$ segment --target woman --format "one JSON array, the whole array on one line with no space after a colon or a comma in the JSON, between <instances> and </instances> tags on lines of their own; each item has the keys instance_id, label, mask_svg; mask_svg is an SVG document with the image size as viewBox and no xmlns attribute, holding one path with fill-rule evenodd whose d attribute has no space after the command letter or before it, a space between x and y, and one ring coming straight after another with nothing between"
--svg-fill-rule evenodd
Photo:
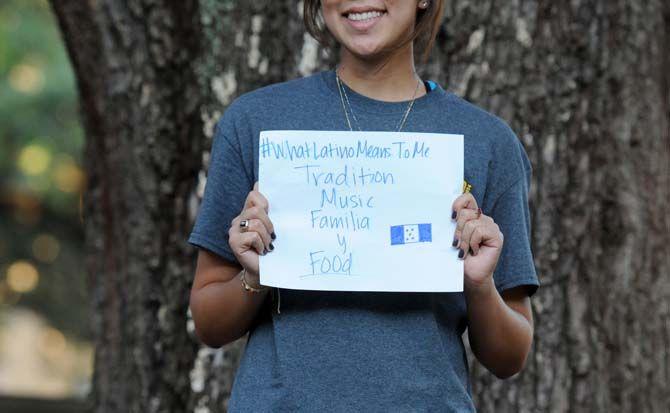
<instances>
[{"instance_id":1,"label":"woman","mask_svg":"<svg viewBox=\"0 0 670 413\"><path fill-rule=\"evenodd\" d=\"M338 68L270 86L242 95L229 106L217 125L204 198L189 242L200 247L190 306L199 338L208 346L219 347L250 332L245 353L236 377L229 408L235 411L473 411L466 357L461 335L467 329L474 356L498 377L509 377L522 369L532 343L533 325L529 298L538 286L529 243L528 187L530 180L530 163L517 137L503 121L430 82L423 82L414 70L414 46L421 47L426 57L441 21L443 0L305 0L304 16L308 30L324 44L333 39L341 48ZM465 177L473 189L445 208L457 222L453 253L464 259L464 291L460 293L396 293L336 292L272 289L259 285L258 254L271 253L283 235L274 233L268 202L255 186L258 170L258 134L265 129L414 131L464 134ZM326 28L317 23L321 12Z\"/></svg>"}]
</instances>

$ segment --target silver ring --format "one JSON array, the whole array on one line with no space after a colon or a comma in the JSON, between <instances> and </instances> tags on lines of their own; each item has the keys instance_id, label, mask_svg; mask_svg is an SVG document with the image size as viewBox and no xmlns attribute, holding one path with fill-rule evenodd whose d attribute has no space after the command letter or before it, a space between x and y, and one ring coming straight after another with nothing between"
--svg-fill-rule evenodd
<instances>
[{"instance_id":1,"label":"silver ring","mask_svg":"<svg viewBox=\"0 0 670 413\"><path fill-rule=\"evenodd\" d=\"M241 220L239 225L241 232L244 232L248 230L249 226L249 220L245 219L244 219L242 220Z\"/></svg>"}]
</instances>

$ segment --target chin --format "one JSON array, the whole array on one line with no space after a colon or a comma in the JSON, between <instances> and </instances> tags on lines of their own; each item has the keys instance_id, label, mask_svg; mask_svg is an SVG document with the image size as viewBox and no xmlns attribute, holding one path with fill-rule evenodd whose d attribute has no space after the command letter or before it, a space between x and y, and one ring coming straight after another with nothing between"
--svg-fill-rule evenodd
<instances>
[{"instance_id":1,"label":"chin","mask_svg":"<svg viewBox=\"0 0 670 413\"><path fill-rule=\"evenodd\" d=\"M384 55L383 48L381 45L375 44L369 44L365 45L357 44L355 45L347 45L345 46L348 51L355 56L363 60L378 58Z\"/></svg>"}]
</instances>

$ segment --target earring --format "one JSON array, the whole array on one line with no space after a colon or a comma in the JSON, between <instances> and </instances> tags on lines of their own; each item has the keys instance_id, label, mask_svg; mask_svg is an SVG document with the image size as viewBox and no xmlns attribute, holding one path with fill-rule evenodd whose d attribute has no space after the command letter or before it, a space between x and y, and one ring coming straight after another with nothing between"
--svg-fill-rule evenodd
<instances>
[{"instance_id":1,"label":"earring","mask_svg":"<svg viewBox=\"0 0 670 413\"><path fill-rule=\"evenodd\" d=\"M425 0L421 2L420 5L421 8L426 8L428 5L428 1Z\"/></svg>"}]
</instances>

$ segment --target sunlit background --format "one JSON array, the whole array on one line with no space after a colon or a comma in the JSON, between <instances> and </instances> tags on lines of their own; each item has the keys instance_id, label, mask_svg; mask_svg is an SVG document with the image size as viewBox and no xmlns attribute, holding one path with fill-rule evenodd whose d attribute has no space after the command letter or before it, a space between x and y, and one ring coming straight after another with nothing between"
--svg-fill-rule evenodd
<instances>
[{"instance_id":1,"label":"sunlit background","mask_svg":"<svg viewBox=\"0 0 670 413\"><path fill-rule=\"evenodd\" d=\"M1 0L0 5L0 397L11 396L42 398L82 397L88 392L92 366L92 350L89 337L82 222L80 204L86 177L82 169L83 134L78 121L75 82L54 18L46 1L34 0Z\"/></svg>"}]
</instances>

